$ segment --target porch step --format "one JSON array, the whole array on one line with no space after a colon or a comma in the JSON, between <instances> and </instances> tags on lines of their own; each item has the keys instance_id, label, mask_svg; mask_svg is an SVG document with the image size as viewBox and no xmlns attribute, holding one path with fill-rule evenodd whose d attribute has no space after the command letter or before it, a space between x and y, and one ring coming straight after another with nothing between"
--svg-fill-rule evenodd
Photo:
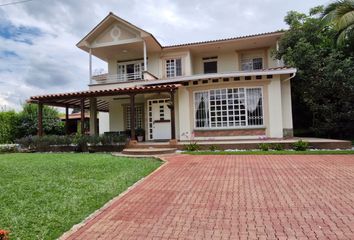
<instances>
[{"instance_id":1,"label":"porch step","mask_svg":"<svg viewBox=\"0 0 354 240\"><path fill-rule=\"evenodd\" d=\"M175 153L177 149L175 148L157 148L153 147L145 148L138 147L140 148L125 148L122 152L122 154L129 155L155 155L166 154Z\"/></svg>"},{"instance_id":2,"label":"porch step","mask_svg":"<svg viewBox=\"0 0 354 240\"><path fill-rule=\"evenodd\" d=\"M140 143L133 145L129 145L128 144L127 149L144 149L157 148L161 148L166 149L171 148L171 145L168 143L162 142L164 143Z\"/></svg>"}]
</instances>

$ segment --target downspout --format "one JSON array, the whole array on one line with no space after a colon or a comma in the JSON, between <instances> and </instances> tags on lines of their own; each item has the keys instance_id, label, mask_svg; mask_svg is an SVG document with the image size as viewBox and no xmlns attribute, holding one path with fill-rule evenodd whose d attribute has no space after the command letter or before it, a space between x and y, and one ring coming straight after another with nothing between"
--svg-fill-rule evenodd
<instances>
[{"instance_id":1,"label":"downspout","mask_svg":"<svg viewBox=\"0 0 354 240\"><path fill-rule=\"evenodd\" d=\"M288 78L284 79L283 82L287 82L288 81L296 76L296 71L295 73L291 73L293 74Z\"/></svg>"}]
</instances>

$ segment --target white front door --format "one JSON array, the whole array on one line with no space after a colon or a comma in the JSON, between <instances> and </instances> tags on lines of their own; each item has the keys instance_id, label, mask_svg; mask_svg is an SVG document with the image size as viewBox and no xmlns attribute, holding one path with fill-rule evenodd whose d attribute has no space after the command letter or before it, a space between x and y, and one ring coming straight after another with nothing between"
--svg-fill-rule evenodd
<instances>
[{"instance_id":1,"label":"white front door","mask_svg":"<svg viewBox=\"0 0 354 240\"><path fill-rule=\"evenodd\" d=\"M167 140L171 139L171 127L170 114L171 116L170 110L168 106L169 99L157 99L155 100L150 100L148 101L149 123L149 140Z\"/></svg>"}]
</instances>

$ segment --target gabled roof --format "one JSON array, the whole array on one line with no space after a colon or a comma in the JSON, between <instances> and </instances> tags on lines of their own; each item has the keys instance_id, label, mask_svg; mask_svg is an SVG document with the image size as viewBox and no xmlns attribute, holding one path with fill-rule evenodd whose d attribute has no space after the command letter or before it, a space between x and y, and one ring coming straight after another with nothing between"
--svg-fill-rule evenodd
<instances>
[{"instance_id":1,"label":"gabled roof","mask_svg":"<svg viewBox=\"0 0 354 240\"><path fill-rule=\"evenodd\" d=\"M159 46L162 47L161 45L152 34L146 31L127 21L121 18L114 14L114 13L111 12L98 24L84 37L75 45L78 47L82 46L89 37L105 23L110 19L112 19L112 18L123 23L139 32L140 32L148 36L152 37Z\"/></svg>"}]
</instances>

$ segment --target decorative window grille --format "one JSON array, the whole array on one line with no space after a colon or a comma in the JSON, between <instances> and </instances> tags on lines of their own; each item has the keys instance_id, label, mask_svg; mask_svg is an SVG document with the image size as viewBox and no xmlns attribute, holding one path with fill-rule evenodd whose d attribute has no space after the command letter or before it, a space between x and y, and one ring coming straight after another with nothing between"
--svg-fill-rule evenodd
<instances>
[{"instance_id":1,"label":"decorative window grille","mask_svg":"<svg viewBox=\"0 0 354 240\"><path fill-rule=\"evenodd\" d=\"M135 127L136 129L143 128L143 106L135 106ZM130 114L130 106L126 106L126 129L129 130L131 129Z\"/></svg>"},{"instance_id":2,"label":"decorative window grille","mask_svg":"<svg viewBox=\"0 0 354 240\"><path fill-rule=\"evenodd\" d=\"M242 71L247 71L258 70L263 68L263 59L261 58L252 58L248 59L242 59L241 62L241 67Z\"/></svg>"},{"instance_id":3,"label":"decorative window grille","mask_svg":"<svg viewBox=\"0 0 354 240\"><path fill-rule=\"evenodd\" d=\"M259 86L258 88L242 88L216 89L207 91L197 92L194 93L195 114L195 128L229 128L253 126L263 126L263 113L262 90Z\"/></svg>"},{"instance_id":4,"label":"decorative window grille","mask_svg":"<svg viewBox=\"0 0 354 240\"><path fill-rule=\"evenodd\" d=\"M167 78L177 77L178 76L182 76L182 62L181 58L176 58L178 59L170 59L166 60L166 74Z\"/></svg>"}]
</instances>

